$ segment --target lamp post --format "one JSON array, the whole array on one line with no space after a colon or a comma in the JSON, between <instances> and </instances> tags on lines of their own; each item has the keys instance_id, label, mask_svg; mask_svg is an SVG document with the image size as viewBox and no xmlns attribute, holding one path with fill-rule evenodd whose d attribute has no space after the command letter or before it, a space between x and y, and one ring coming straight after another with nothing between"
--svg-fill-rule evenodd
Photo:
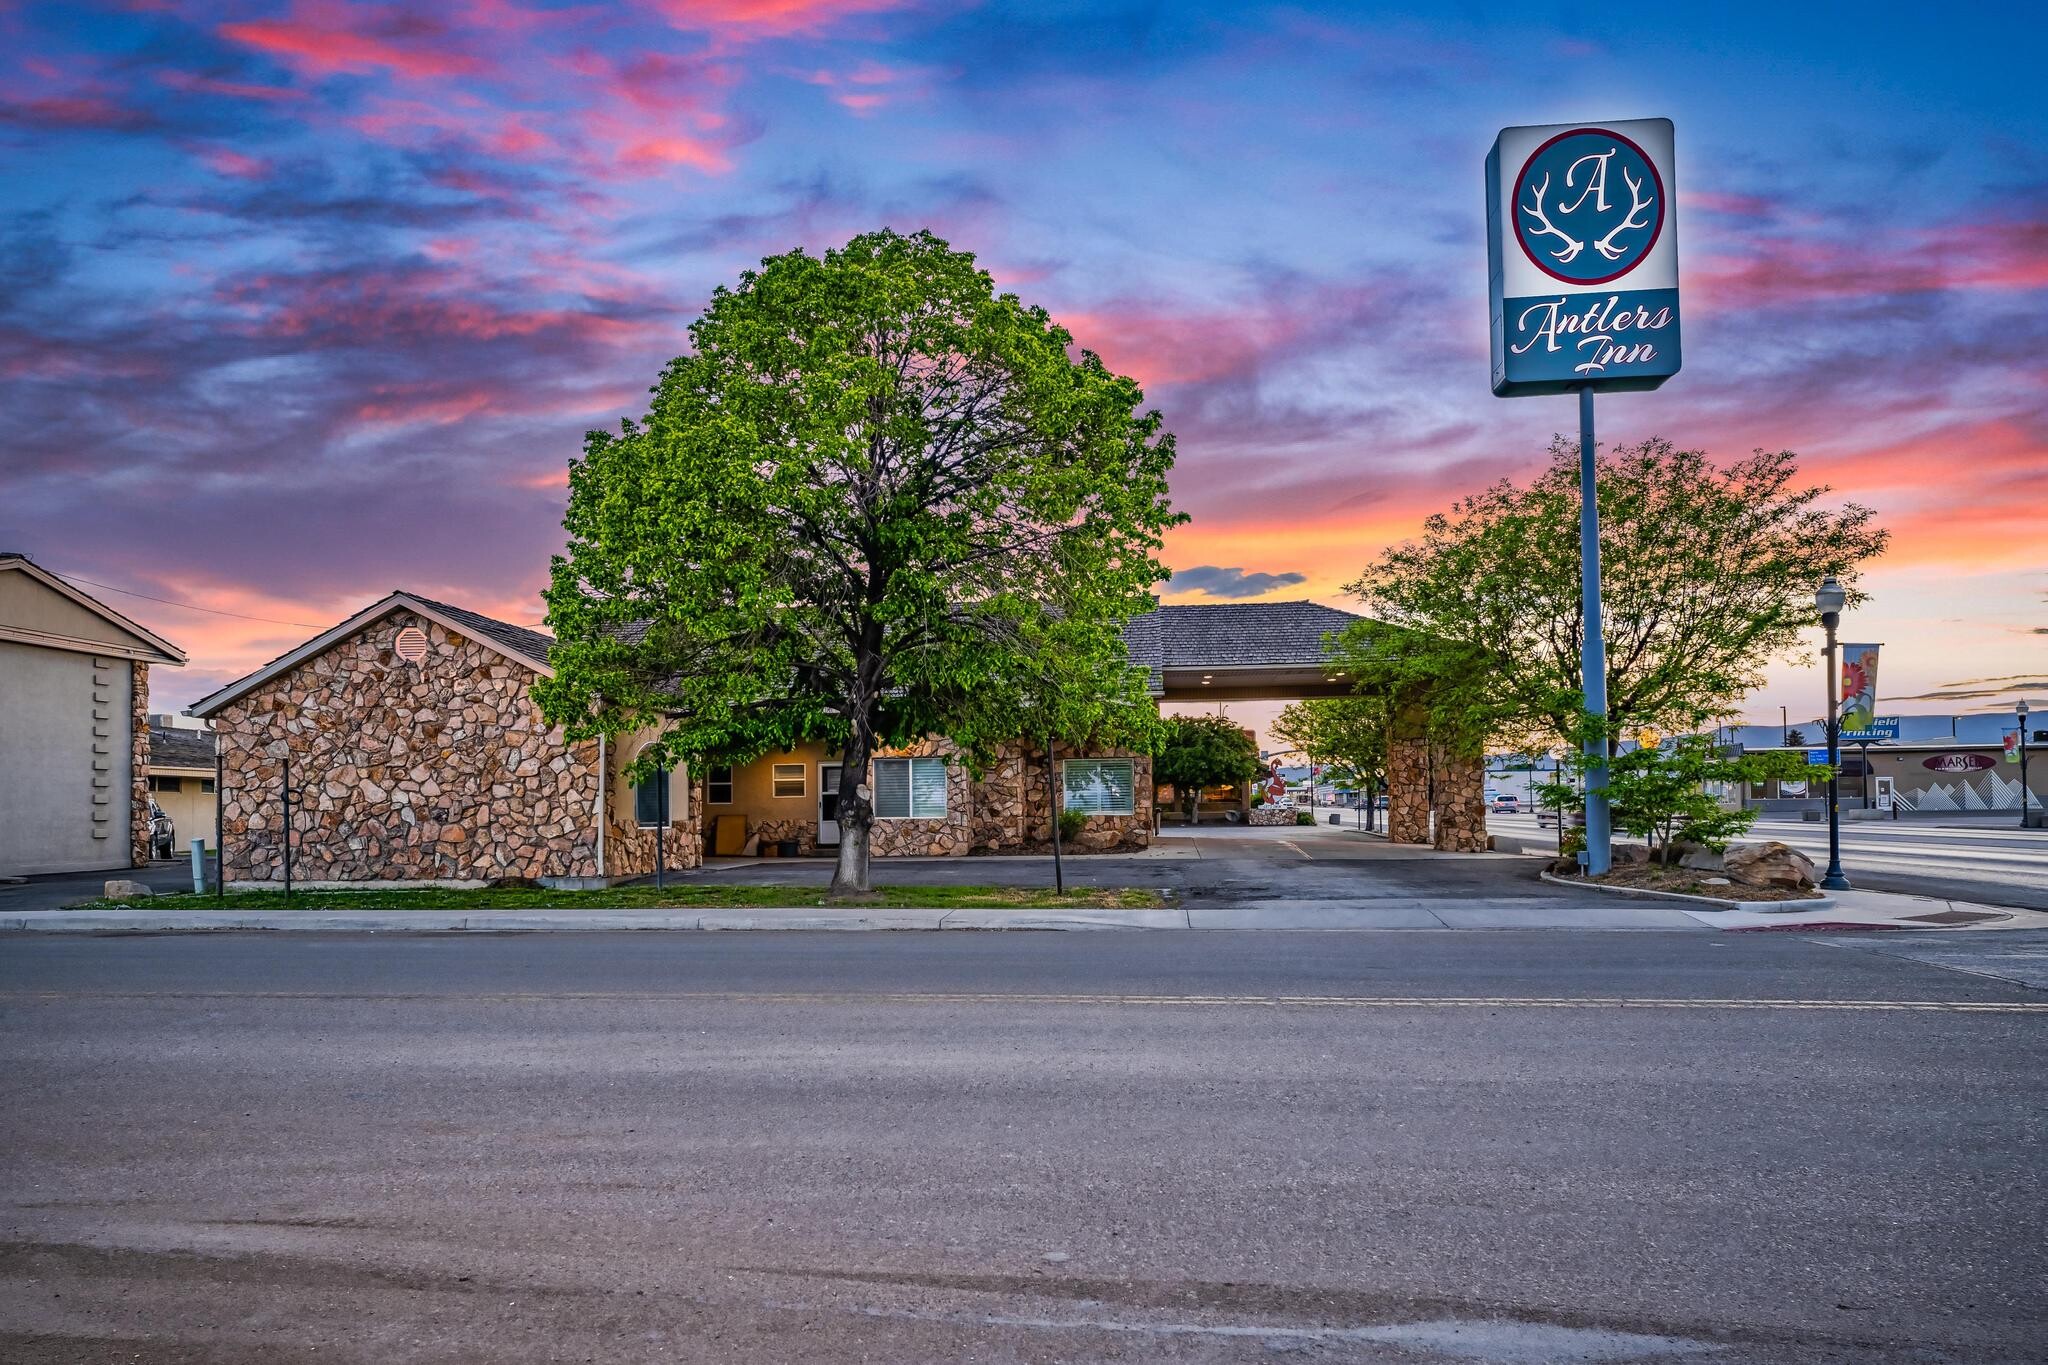
<instances>
[{"instance_id":1,"label":"lamp post","mask_svg":"<svg viewBox=\"0 0 2048 1365\"><path fill-rule=\"evenodd\" d=\"M2022 697L2016 702L2015 711L2018 723L2018 753L2020 768L2020 825L2023 830L2029 827L2028 806L2030 798L2027 771L2028 766L2027 755L2029 705Z\"/></svg>"},{"instance_id":2,"label":"lamp post","mask_svg":"<svg viewBox=\"0 0 2048 1365\"><path fill-rule=\"evenodd\" d=\"M1830 770L1827 782L1827 809L1829 844L1829 863L1820 885L1827 890L1852 889L1841 866L1838 791L1840 728L1838 714L1839 677L1836 660L1837 646L1836 631L1847 593L1833 575L1829 575L1816 591L1815 602L1825 634L1827 756Z\"/></svg>"}]
</instances>

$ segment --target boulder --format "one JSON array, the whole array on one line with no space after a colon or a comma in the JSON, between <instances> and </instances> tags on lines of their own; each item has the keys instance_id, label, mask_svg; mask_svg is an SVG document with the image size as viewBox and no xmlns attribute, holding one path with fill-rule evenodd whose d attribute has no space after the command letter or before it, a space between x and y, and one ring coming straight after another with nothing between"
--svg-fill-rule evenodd
<instances>
[{"instance_id":1,"label":"boulder","mask_svg":"<svg viewBox=\"0 0 2048 1365\"><path fill-rule=\"evenodd\" d=\"M1802 889L1814 887L1818 879L1817 868L1807 857L1784 843L1773 840L1732 845L1723 856L1723 871L1736 881L1753 885Z\"/></svg>"},{"instance_id":2,"label":"boulder","mask_svg":"<svg viewBox=\"0 0 2048 1365\"><path fill-rule=\"evenodd\" d=\"M112 879L105 882L103 895L108 899L120 899L150 896L154 894L151 888L142 883L127 879Z\"/></svg>"},{"instance_id":3,"label":"boulder","mask_svg":"<svg viewBox=\"0 0 2048 1365\"><path fill-rule=\"evenodd\" d=\"M1555 858L1549 869L1553 875L1563 876L1576 874L1581 870L1575 854Z\"/></svg>"},{"instance_id":4,"label":"boulder","mask_svg":"<svg viewBox=\"0 0 2048 1365\"><path fill-rule=\"evenodd\" d=\"M1714 872L1724 871L1725 866L1725 855L1712 849L1697 845L1680 845L1679 866L1689 869Z\"/></svg>"},{"instance_id":5,"label":"boulder","mask_svg":"<svg viewBox=\"0 0 2048 1365\"><path fill-rule=\"evenodd\" d=\"M1634 843L1616 843L1612 845L1611 861L1612 865L1646 865L1652 861L1651 851L1647 845Z\"/></svg>"}]
</instances>

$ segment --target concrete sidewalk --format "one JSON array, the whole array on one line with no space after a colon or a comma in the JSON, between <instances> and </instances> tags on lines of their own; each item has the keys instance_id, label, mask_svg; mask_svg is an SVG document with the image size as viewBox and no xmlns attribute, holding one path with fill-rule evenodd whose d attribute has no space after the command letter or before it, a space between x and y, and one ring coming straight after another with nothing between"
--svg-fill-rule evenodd
<instances>
[{"instance_id":1,"label":"concrete sidewalk","mask_svg":"<svg viewBox=\"0 0 2048 1365\"><path fill-rule=\"evenodd\" d=\"M1582 903L1548 898L1381 898L1365 901L1278 899L1146 909L902 909L820 906L710 910L685 908L627 909L263 911L209 910L69 910L0 914L0 933L151 934L199 932L437 933L585 932L622 930L1045 931L1093 930L1304 931L1418 930L1733 931L1800 929L2048 929L2048 914L1868 892L1844 893L1833 907L1809 912L1756 914L1614 898Z\"/></svg>"}]
</instances>

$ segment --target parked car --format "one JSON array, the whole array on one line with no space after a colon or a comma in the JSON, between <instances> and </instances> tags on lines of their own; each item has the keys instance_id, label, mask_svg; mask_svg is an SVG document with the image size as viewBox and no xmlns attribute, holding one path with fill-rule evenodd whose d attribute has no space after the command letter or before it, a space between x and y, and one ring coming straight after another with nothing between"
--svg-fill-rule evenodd
<instances>
[{"instance_id":1,"label":"parked car","mask_svg":"<svg viewBox=\"0 0 2048 1365\"><path fill-rule=\"evenodd\" d=\"M1513 793L1500 793L1495 796L1491 804L1491 808L1495 813L1510 814L1519 814L1521 807L1520 799Z\"/></svg>"},{"instance_id":2,"label":"parked car","mask_svg":"<svg viewBox=\"0 0 2048 1365\"><path fill-rule=\"evenodd\" d=\"M174 822L152 798L149 804L149 832L151 857L165 860L176 855L176 834Z\"/></svg>"}]
</instances>

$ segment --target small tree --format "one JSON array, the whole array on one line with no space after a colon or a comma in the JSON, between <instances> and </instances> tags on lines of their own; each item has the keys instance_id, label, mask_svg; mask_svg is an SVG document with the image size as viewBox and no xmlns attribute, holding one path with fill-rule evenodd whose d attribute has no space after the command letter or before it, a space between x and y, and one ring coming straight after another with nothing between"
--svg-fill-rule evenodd
<instances>
[{"instance_id":1,"label":"small tree","mask_svg":"<svg viewBox=\"0 0 2048 1365\"><path fill-rule=\"evenodd\" d=\"M1771 779L1826 778L1829 770L1782 751L1726 752L1708 735L1686 735L1663 744L1623 751L1608 757L1606 786L1614 828L1642 838L1658 851L1661 863L1671 864L1678 844L1697 845L1720 851L1754 824L1756 811L1726 808L1708 789L1710 784L1747 784ZM1538 784L1538 799L1563 811L1583 809L1583 779L1590 760L1578 749L1565 758L1581 782Z\"/></svg>"},{"instance_id":2,"label":"small tree","mask_svg":"<svg viewBox=\"0 0 2048 1365\"><path fill-rule=\"evenodd\" d=\"M849 779L838 800L842 839L833 894L866 892L873 805L865 774L878 749L932 733L952 738L977 763L1033 718L1078 724L1071 695L1037 718L1032 689L1052 675L1127 704L1144 702L1144 673L1125 659L1123 622L1151 606L1164 532L1182 520L1166 497L1174 444L1133 380L1112 373L1042 311L995 292L990 276L935 236L868 233L819 258L793 250L719 290L690 331L693 349L664 370L645 419L588 435L583 458L571 463L567 555L555 558L548 597L555 675L533 689L548 720L577 739L654 725L661 733L640 764L746 760L811 739L843 753Z\"/></svg>"},{"instance_id":3,"label":"small tree","mask_svg":"<svg viewBox=\"0 0 2048 1365\"><path fill-rule=\"evenodd\" d=\"M1272 725L1272 733L1321 762L1336 768L1366 785L1369 797L1384 785L1388 746L1389 706L1384 696L1358 695L1349 697L1319 698L1293 703L1283 709Z\"/></svg>"},{"instance_id":4,"label":"small tree","mask_svg":"<svg viewBox=\"0 0 2048 1365\"><path fill-rule=\"evenodd\" d=\"M1767 663L1794 650L1812 621L1811 587L1830 573L1849 586L1854 603L1858 565L1883 551L1889 538L1866 506L1825 506L1826 486L1800 486L1792 452L1761 452L1726 463L1655 439L1600 451L1598 470L1609 717L1676 730L1728 711L1762 680ZM1526 484L1503 481L1428 519L1419 540L1394 547L1350 587L1372 619L1351 627L1340 642L1340 663L1352 676L1428 695L1432 729L1539 747L1578 732L1584 623L1580 589L1578 447L1561 439L1552 445L1548 467Z\"/></svg>"},{"instance_id":5,"label":"small tree","mask_svg":"<svg viewBox=\"0 0 2048 1365\"><path fill-rule=\"evenodd\" d=\"M1200 794L1206 786L1249 783L1262 771L1254 737L1224 717L1209 715L1165 717L1154 763L1155 780L1170 783L1184 802L1190 823L1198 823Z\"/></svg>"}]
</instances>

